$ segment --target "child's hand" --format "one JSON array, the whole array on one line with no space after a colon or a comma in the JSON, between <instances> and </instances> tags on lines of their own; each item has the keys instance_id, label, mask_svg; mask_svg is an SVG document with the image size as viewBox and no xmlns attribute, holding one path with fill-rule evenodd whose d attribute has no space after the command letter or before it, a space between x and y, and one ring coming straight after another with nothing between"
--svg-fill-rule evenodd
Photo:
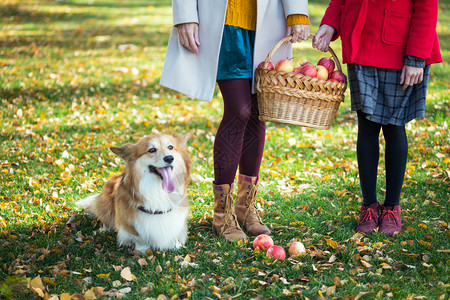
<instances>
[{"instance_id":1,"label":"child's hand","mask_svg":"<svg viewBox=\"0 0 450 300\"><path fill-rule=\"evenodd\" d=\"M329 45L332 38L334 34L335 30L334 28L328 25L324 24L324 25L320 26L313 40L312 46L317 49L324 52L328 51Z\"/></svg>"},{"instance_id":2,"label":"child's hand","mask_svg":"<svg viewBox=\"0 0 450 300\"><path fill-rule=\"evenodd\" d=\"M406 90L409 86L413 86L415 84L421 83L423 80L423 68L419 67L415 67L404 65L402 71L400 78L400 84L404 86L402 86L402 90Z\"/></svg>"}]
</instances>

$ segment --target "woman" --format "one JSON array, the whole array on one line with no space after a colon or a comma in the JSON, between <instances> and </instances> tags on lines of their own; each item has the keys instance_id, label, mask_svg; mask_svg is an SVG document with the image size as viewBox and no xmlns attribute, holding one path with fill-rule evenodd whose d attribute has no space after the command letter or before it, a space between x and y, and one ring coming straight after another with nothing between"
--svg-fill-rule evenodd
<instances>
[{"instance_id":1,"label":"woman","mask_svg":"<svg viewBox=\"0 0 450 300\"><path fill-rule=\"evenodd\" d=\"M352 110L357 112L358 121L357 156L363 201L357 231L368 234L374 232L377 228L388 236L401 231L401 218L400 195L407 163L408 145L405 124L415 118L424 117L427 86L430 64L442 61L436 30L439 0L331 0L313 41L313 47L326 52L330 41L341 37L343 53L343 62L348 64L348 70ZM381 128L385 139L386 194L383 205L379 204L376 193L377 171L379 159L379 136Z\"/></svg>"},{"instance_id":2,"label":"woman","mask_svg":"<svg viewBox=\"0 0 450 300\"><path fill-rule=\"evenodd\" d=\"M214 204L213 231L230 241L245 240L246 236L241 227L250 235L270 234L270 229L261 221L256 208L256 194L259 178L259 171L265 142L265 124L258 119L257 103L253 88L254 71L259 62L263 61L274 45L284 36L293 35L293 42L307 39L309 35L308 7L307 0L222 0L218 1L202 0L173 0L173 25L160 84L195 98L211 102L216 80L221 91L224 103L223 117L216 135L214 145ZM291 45L284 44L272 58L274 62L292 56ZM236 206L233 199L233 187L238 166L239 170Z\"/></svg>"}]
</instances>

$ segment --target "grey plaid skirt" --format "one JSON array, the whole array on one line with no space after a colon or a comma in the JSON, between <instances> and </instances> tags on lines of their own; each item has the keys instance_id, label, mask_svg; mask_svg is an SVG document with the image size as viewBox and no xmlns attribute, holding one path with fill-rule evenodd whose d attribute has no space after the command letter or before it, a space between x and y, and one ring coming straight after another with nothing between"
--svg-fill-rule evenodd
<instances>
[{"instance_id":1,"label":"grey plaid skirt","mask_svg":"<svg viewBox=\"0 0 450 300\"><path fill-rule=\"evenodd\" d=\"M430 65L425 66L424 70L423 79L421 83L408 88L404 91L399 83L400 81L401 70L379 68L354 64L347 64L348 69L349 83L351 98L351 110L354 111L360 110L366 114L368 120L381 124L391 124L401 126L416 118L425 116L425 105Z\"/></svg>"}]
</instances>

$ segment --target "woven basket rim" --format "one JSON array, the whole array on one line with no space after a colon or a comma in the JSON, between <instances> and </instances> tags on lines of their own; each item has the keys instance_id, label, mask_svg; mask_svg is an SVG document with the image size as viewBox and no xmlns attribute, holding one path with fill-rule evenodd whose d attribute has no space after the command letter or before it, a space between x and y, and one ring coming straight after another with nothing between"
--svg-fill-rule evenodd
<instances>
[{"instance_id":1,"label":"woven basket rim","mask_svg":"<svg viewBox=\"0 0 450 300\"><path fill-rule=\"evenodd\" d=\"M267 68L268 64L272 58L274 54L279 48L283 44L290 41L293 37L290 35L281 39L271 50L266 57L263 66L264 69ZM331 46L328 47L328 52L332 55L333 59L336 64L338 70L342 72L342 67L338 58ZM310 34L309 39L311 39L315 37L315 35L314 34Z\"/></svg>"}]
</instances>

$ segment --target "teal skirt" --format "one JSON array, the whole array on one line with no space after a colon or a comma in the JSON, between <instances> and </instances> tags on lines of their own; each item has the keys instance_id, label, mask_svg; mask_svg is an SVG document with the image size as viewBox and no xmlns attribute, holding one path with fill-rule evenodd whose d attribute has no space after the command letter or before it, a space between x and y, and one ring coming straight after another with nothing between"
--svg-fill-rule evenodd
<instances>
[{"instance_id":1,"label":"teal skirt","mask_svg":"<svg viewBox=\"0 0 450 300\"><path fill-rule=\"evenodd\" d=\"M253 68L253 55L255 35L255 31L247 30L237 27L226 25L225 24L220 51L218 67L217 80L252 78Z\"/></svg>"}]
</instances>

